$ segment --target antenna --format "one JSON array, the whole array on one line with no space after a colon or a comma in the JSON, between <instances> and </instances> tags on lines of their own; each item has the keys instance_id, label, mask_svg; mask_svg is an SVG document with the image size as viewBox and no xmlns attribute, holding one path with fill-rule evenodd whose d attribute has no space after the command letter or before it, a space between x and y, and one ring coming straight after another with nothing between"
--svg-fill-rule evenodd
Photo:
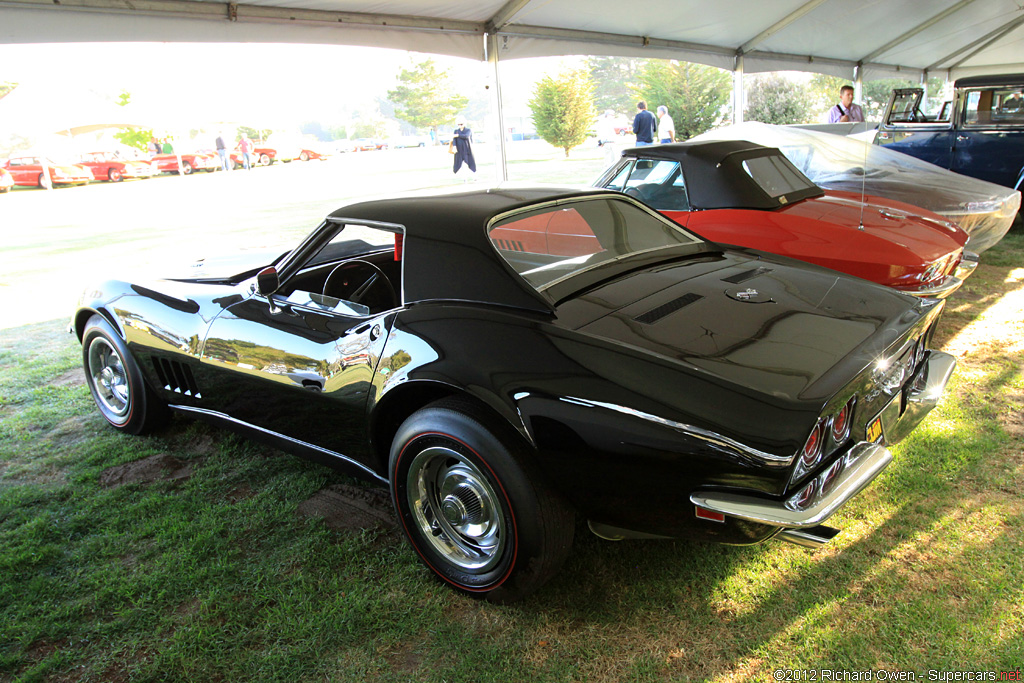
<instances>
[{"instance_id":1,"label":"antenna","mask_svg":"<svg viewBox=\"0 0 1024 683\"><path fill-rule=\"evenodd\" d=\"M865 194L865 190L867 170L867 166L868 150L871 143L864 142L864 148L863 161L861 171L862 180L861 183L861 193L860 216L858 230L864 231L865 229L863 220L864 216L865 203L866 199Z\"/></svg>"}]
</instances>

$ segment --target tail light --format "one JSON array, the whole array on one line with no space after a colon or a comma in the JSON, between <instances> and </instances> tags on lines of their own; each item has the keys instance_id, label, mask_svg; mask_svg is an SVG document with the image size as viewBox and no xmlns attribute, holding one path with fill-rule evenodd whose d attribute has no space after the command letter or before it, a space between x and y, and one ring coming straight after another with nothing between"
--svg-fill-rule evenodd
<instances>
[{"instance_id":1,"label":"tail light","mask_svg":"<svg viewBox=\"0 0 1024 683\"><path fill-rule=\"evenodd\" d=\"M824 431L821 420L815 426L804 445L801 454L801 460L806 468L810 468L816 463L822 452Z\"/></svg>"},{"instance_id":2,"label":"tail light","mask_svg":"<svg viewBox=\"0 0 1024 683\"><path fill-rule=\"evenodd\" d=\"M851 398L839 411L833 418L831 430L834 441L837 444L844 442L850 433L855 396Z\"/></svg>"}]
</instances>

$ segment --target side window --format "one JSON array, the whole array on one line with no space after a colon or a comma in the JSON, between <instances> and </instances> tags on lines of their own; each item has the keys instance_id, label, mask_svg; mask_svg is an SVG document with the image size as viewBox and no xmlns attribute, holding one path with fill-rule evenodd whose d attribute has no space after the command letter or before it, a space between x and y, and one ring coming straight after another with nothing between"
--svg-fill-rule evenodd
<instances>
[{"instance_id":1,"label":"side window","mask_svg":"<svg viewBox=\"0 0 1024 683\"><path fill-rule=\"evenodd\" d=\"M1024 88L1018 87L1017 88L1003 89L996 91L994 96L995 104L996 119L1000 122L1011 124L1024 124Z\"/></svg>"},{"instance_id":2,"label":"side window","mask_svg":"<svg viewBox=\"0 0 1024 683\"><path fill-rule=\"evenodd\" d=\"M1012 114L1004 110L1009 103L1013 90L990 88L968 90L965 95L964 125L970 127L989 127L1016 117Z\"/></svg>"},{"instance_id":3,"label":"side window","mask_svg":"<svg viewBox=\"0 0 1024 683\"><path fill-rule=\"evenodd\" d=\"M625 184L633 168L633 162L629 162L623 166L623 167L616 175L606 186L609 189L617 191L623 191L625 187Z\"/></svg>"},{"instance_id":4,"label":"side window","mask_svg":"<svg viewBox=\"0 0 1024 683\"><path fill-rule=\"evenodd\" d=\"M683 175L679 163L665 160L639 159L623 190L627 194L639 199L657 210L686 211L690 209Z\"/></svg>"}]
</instances>

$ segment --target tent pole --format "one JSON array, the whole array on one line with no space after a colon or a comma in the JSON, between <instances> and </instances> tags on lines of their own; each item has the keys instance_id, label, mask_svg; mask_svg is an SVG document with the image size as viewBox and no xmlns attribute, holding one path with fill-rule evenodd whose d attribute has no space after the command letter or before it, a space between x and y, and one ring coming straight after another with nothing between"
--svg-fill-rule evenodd
<instances>
[{"instance_id":1,"label":"tent pole","mask_svg":"<svg viewBox=\"0 0 1024 683\"><path fill-rule=\"evenodd\" d=\"M744 73L743 54L738 54L735 59L733 74L733 123L738 124L743 122L743 102L744 96L743 77Z\"/></svg>"},{"instance_id":2,"label":"tent pole","mask_svg":"<svg viewBox=\"0 0 1024 683\"><path fill-rule=\"evenodd\" d=\"M499 183L508 181L507 162L507 150L506 129L502 104L501 85L498 63L498 53L499 37L492 33L488 33L485 39L485 50L487 60L491 63L493 70L493 77L494 91L491 101L497 116L499 156L496 171L496 179Z\"/></svg>"},{"instance_id":3,"label":"tent pole","mask_svg":"<svg viewBox=\"0 0 1024 683\"><path fill-rule=\"evenodd\" d=\"M855 102L863 102L863 66L859 64L854 67L854 78Z\"/></svg>"}]
</instances>

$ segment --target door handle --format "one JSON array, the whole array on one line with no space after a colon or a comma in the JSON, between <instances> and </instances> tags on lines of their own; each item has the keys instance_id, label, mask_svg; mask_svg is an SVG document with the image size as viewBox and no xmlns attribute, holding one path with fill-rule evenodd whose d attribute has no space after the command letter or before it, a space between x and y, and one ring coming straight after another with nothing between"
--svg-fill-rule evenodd
<instances>
[{"instance_id":1,"label":"door handle","mask_svg":"<svg viewBox=\"0 0 1024 683\"><path fill-rule=\"evenodd\" d=\"M961 135L957 135L955 139L959 142L963 142L968 140L970 136Z\"/></svg>"}]
</instances>

